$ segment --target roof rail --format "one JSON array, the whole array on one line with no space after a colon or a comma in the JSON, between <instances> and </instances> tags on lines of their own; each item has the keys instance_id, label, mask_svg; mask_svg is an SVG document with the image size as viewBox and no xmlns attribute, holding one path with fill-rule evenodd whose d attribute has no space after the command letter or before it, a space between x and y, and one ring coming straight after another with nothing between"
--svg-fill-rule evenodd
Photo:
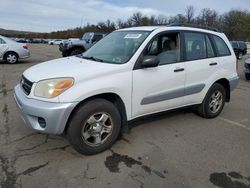
<instances>
[{"instance_id":1,"label":"roof rail","mask_svg":"<svg viewBox=\"0 0 250 188\"><path fill-rule=\"evenodd\" d=\"M219 29L207 26L198 25L198 24L183 23L172 23L166 26L171 27L177 26L186 27L191 27L210 30L217 32L219 32Z\"/></svg>"}]
</instances>

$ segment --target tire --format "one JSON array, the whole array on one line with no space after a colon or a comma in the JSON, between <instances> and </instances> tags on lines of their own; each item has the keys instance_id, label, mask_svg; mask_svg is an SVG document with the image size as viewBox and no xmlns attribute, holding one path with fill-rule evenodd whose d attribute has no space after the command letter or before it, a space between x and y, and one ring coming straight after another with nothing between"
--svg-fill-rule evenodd
<instances>
[{"instance_id":1,"label":"tire","mask_svg":"<svg viewBox=\"0 0 250 188\"><path fill-rule=\"evenodd\" d=\"M114 104L104 99L95 99L85 103L76 109L72 117L69 122L66 134L66 136L69 142L73 147L77 151L82 154L91 155L99 153L109 148L114 144L118 137L121 129L121 119L120 114L118 110Z\"/></svg>"},{"instance_id":2,"label":"tire","mask_svg":"<svg viewBox=\"0 0 250 188\"><path fill-rule=\"evenodd\" d=\"M77 48L78 49L73 49L70 54L72 56L78 55L84 52L84 50Z\"/></svg>"},{"instance_id":3,"label":"tire","mask_svg":"<svg viewBox=\"0 0 250 188\"><path fill-rule=\"evenodd\" d=\"M16 53L12 52L7 52L4 57L4 59L7 63L12 64L14 64L18 62L18 55Z\"/></svg>"},{"instance_id":4,"label":"tire","mask_svg":"<svg viewBox=\"0 0 250 188\"><path fill-rule=\"evenodd\" d=\"M63 52L62 55L62 57L67 57L69 55L65 52Z\"/></svg>"},{"instance_id":5,"label":"tire","mask_svg":"<svg viewBox=\"0 0 250 188\"><path fill-rule=\"evenodd\" d=\"M218 116L221 112L223 109L225 103L226 97L226 92L224 87L220 84L218 83L214 83L216 84L213 84L207 93L202 103L198 107L198 113L201 117L208 118L214 118Z\"/></svg>"},{"instance_id":6,"label":"tire","mask_svg":"<svg viewBox=\"0 0 250 188\"><path fill-rule=\"evenodd\" d=\"M245 73L245 76L246 80L250 80L250 74L249 73Z\"/></svg>"}]
</instances>

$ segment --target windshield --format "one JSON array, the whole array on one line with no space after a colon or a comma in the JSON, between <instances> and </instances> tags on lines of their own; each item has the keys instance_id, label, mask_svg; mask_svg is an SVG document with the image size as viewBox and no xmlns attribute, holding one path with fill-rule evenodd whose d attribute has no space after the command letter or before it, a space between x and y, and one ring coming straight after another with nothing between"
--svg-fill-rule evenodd
<instances>
[{"instance_id":1,"label":"windshield","mask_svg":"<svg viewBox=\"0 0 250 188\"><path fill-rule=\"evenodd\" d=\"M108 63L121 64L126 63L133 55L142 43L147 37L150 33L149 31L115 31L105 37L93 46L87 51L83 54L83 58L86 58L99 61Z\"/></svg>"}]
</instances>

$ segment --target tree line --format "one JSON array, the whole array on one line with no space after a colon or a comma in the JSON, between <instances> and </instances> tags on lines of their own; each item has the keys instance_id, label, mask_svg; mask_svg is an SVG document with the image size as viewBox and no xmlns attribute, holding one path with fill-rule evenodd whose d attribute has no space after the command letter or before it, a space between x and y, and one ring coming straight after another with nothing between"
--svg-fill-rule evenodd
<instances>
[{"instance_id":1,"label":"tree line","mask_svg":"<svg viewBox=\"0 0 250 188\"><path fill-rule=\"evenodd\" d=\"M78 38L82 36L86 32L111 32L116 29L129 27L140 26L163 25L168 25L174 23L179 23L192 24L216 28L220 31L225 33L230 40L237 40L250 41L250 12L247 10L233 9L223 14L220 14L215 10L208 8L201 9L198 13L194 6L188 6L185 10L184 14L178 14L174 16L156 15L147 16L142 14L141 12L137 12L132 15L126 20L119 19L115 22L108 20L105 22L100 22L96 24L88 24L83 27L79 27L62 31L58 31L49 33L30 33L25 36L27 38L51 38L55 39Z\"/></svg>"}]
</instances>

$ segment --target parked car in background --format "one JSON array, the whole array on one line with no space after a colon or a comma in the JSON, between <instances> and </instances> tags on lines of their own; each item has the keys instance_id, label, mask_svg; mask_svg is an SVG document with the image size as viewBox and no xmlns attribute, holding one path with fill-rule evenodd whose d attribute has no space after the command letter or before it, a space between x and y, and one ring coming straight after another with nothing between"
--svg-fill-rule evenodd
<instances>
[{"instance_id":1,"label":"parked car in background","mask_svg":"<svg viewBox=\"0 0 250 188\"><path fill-rule=\"evenodd\" d=\"M28 40L24 38L16 38L15 41L21 43L28 43Z\"/></svg>"},{"instance_id":2,"label":"parked car in background","mask_svg":"<svg viewBox=\"0 0 250 188\"><path fill-rule=\"evenodd\" d=\"M73 42L77 42L81 40L80 38L70 38L66 40L62 40L64 41L59 45L59 52L62 47L63 49L63 46L67 46L69 43Z\"/></svg>"},{"instance_id":3,"label":"parked car in background","mask_svg":"<svg viewBox=\"0 0 250 188\"><path fill-rule=\"evenodd\" d=\"M49 41L48 44L51 45L59 45L63 43L63 40L61 39L56 39Z\"/></svg>"},{"instance_id":4,"label":"parked car in background","mask_svg":"<svg viewBox=\"0 0 250 188\"><path fill-rule=\"evenodd\" d=\"M247 46L245 42L243 41L230 41L231 44L234 50L235 54L237 58L238 59L242 59L242 55L243 57L247 52Z\"/></svg>"},{"instance_id":5,"label":"parked car in background","mask_svg":"<svg viewBox=\"0 0 250 188\"><path fill-rule=\"evenodd\" d=\"M19 43L11 39L0 35L0 60L3 60L11 64L17 63L19 61L17 60L28 58L30 55L30 53L28 49L28 45L27 44Z\"/></svg>"},{"instance_id":6,"label":"parked car in background","mask_svg":"<svg viewBox=\"0 0 250 188\"><path fill-rule=\"evenodd\" d=\"M225 102L230 102L230 92L236 88L239 79L236 66L237 62L233 49L224 33L189 27L155 26L150 27L142 27L128 28L115 31L105 37L81 55L58 59L39 64L26 70L23 74L20 82L15 88L15 100L27 125L32 129L39 132L53 134L65 134L71 145L79 152L85 154L96 154L109 148L114 144L120 133L121 129L127 126L128 121L147 115L188 106L196 107L198 114L205 118L215 118L222 112Z\"/></svg>"},{"instance_id":7,"label":"parked car in background","mask_svg":"<svg viewBox=\"0 0 250 188\"><path fill-rule=\"evenodd\" d=\"M88 32L86 33L85 33L81 39L82 40L74 40L64 43L63 43L59 46L59 50L62 52L62 56L64 57L68 56L77 55L82 53L89 49L92 46L97 42L103 38L106 34L106 33Z\"/></svg>"},{"instance_id":8,"label":"parked car in background","mask_svg":"<svg viewBox=\"0 0 250 188\"><path fill-rule=\"evenodd\" d=\"M245 71L244 69L245 74L245 78L248 80L250 80L250 59L249 57L246 61L245 59Z\"/></svg>"}]
</instances>

